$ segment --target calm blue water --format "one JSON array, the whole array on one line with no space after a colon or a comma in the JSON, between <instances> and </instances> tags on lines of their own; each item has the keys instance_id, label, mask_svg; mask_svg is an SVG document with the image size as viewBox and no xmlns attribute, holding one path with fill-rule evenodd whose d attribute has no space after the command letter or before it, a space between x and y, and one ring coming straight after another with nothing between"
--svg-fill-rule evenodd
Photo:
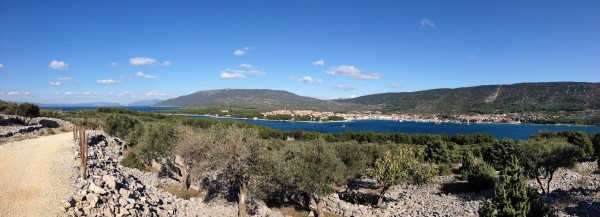
<instances>
[{"instance_id":1,"label":"calm blue water","mask_svg":"<svg viewBox=\"0 0 600 217\"><path fill-rule=\"evenodd\" d=\"M282 130L296 130L315 131L325 133L341 133L347 131L367 131L397 133L415 133L438 134L446 134L451 135L458 134L481 133L490 133L498 138L525 139L540 131L583 131L587 133L595 133L600 132L600 126L584 126L562 125L515 124L472 124L442 123L439 126L433 123L421 122L404 122L381 120L364 120L348 122L330 122L320 123L298 122L276 121L233 119L272 128ZM186 116L192 118L212 118L204 116Z\"/></svg>"},{"instance_id":2,"label":"calm blue water","mask_svg":"<svg viewBox=\"0 0 600 217\"><path fill-rule=\"evenodd\" d=\"M128 109L134 111L140 111L144 112L151 111L172 110L178 109L181 107L162 107L142 106L119 106L116 108L121 108ZM40 106L40 108L45 109L59 110L66 111L87 110L92 110L97 109L102 107L94 106Z\"/></svg>"}]
</instances>

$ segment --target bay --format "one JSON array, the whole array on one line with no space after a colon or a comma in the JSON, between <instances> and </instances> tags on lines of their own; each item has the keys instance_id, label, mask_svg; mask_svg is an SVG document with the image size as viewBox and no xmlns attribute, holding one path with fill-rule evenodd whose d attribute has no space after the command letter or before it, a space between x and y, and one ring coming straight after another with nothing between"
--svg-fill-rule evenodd
<instances>
[{"instance_id":1,"label":"bay","mask_svg":"<svg viewBox=\"0 0 600 217\"><path fill-rule=\"evenodd\" d=\"M246 122L267 127L286 131L295 130L314 131L324 133L342 133L346 131L352 131L356 132L363 131L397 133L447 134L448 135L478 133L489 133L499 139L505 138L516 139L526 139L537 132L546 131L552 132L565 131L583 131L587 133L596 133L600 132L600 126L560 125L520 124L473 123L469 124L447 123L442 123L438 125L431 122L418 122L404 121L404 122L385 120L361 120L345 122L303 122L281 121L256 120L246 119L219 118ZM214 118L207 116L185 116L192 118Z\"/></svg>"}]
</instances>

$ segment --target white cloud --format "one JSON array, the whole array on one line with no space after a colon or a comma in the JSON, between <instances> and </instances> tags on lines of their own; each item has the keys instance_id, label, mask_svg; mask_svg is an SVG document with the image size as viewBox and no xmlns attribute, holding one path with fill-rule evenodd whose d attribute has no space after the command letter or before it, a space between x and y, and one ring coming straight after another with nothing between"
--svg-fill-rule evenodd
<instances>
[{"instance_id":1,"label":"white cloud","mask_svg":"<svg viewBox=\"0 0 600 217\"><path fill-rule=\"evenodd\" d=\"M148 91L150 92L145 93L145 96L152 97L159 97L168 96L168 94L166 93L152 91Z\"/></svg>"},{"instance_id":2,"label":"white cloud","mask_svg":"<svg viewBox=\"0 0 600 217\"><path fill-rule=\"evenodd\" d=\"M62 85L61 82L57 82L59 81L55 82L49 82L50 85L55 86L61 86Z\"/></svg>"},{"instance_id":3,"label":"white cloud","mask_svg":"<svg viewBox=\"0 0 600 217\"><path fill-rule=\"evenodd\" d=\"M110 66L112 67L116 67L117 65L117 63L115 62L111 62Z\"/></svg>"},{"instance_id":4,"label":"white cloud","mask_svg":"<svg viewBox=\"0 0 600 217\"><path fill-rule=\"evenodd\" d=\"M322 81L322 79L313 79L313 78L309 76L305 76L299 79L296 80L299 82L300 82L308 84L317 83L321 83Z\"/></svg>"},{"instance_id":5,"label":"white cloud","mask_svg":"<svg viewBox=\"0 0 600 217\"><path fill-rule=\"evenodd\" d=\"M55 91L54 94L56 95L60 95L62 93L59 91Z\"/></svg>"},{"instance_id":6,"label":"white cloud","mask_svg":"<svg viewBox=\"0 0 600 217\"><path fill-rule=\"evenodd\" d=\"M152 58L144 57L135 57L130 59L130 64L136 66L153 65L155 65L157 62L157 60Z\"/></svg>"},{"instance_id":7,"label":"white cloud","mask_svg":"<svg viewBox=\"0 0 600 217\"><path fill-rule=\"evenodd\" d=\"M59 77L56 79L60 81L69 80L73 80L76 78L68 77Z\"/></svg>"},{"instance_id":8,"label":"white cloud","mask_svg":"<svg viewBox=\"0 0 600 217\"><path fill-rule=\"evenodd\" d=\"M380 75L376 73L364 74L362 73L361 69L357 68L357 67L345 65L340 65L342 66L333 67L328 70L327 73L333 75L338 75L346 77L349 77L357 79L368 80L376 80L380 78Z\"/></svg>"},{"instance_id":9,"label":"white cloud","mask_svg":"<svg viewBox=\"0 0 600 217\"><path fill-rule=\"evenodd\" d=\"M238 56L243 56L249 53L250 50L254 50L257 48L251 47L243 47L245 48L238 49L233 52L233 55Z\"/></svg>"},{"instance_id":10,"label":"white cloud","mask_svg":"<svg viewBox=\"0 0 600 217\"><path fill-rule=\"evenodd\" d=\"M30 95L30 92L24 92L23 95Z\"/></svg>"},{"instance_id":11,"label":"white cloud","mask_svg":"<svg viewBox=\"0 0 600 217\"><path fill-rule=\"evenodd\" d=\"M149 79L156 79L157 77L157 76L145 74L143 72L139 71L137 72L136 73L136 77L144 78Z\"/></svg>"},{"instance_id":12,"label":"white cloud","mask_svg":"<svg viewBox=\"0 0 600 217\"><path fill-rule=\"evenodd\" d=\"M349 91L349 90L353 90L355 88L349 85L337 85L333 88L340 90Z\"/></svg>"},{"instance_id":13,"label":"white cloud","mask_svg":"<svg viewBox=\"0 0 600 217\"><path fill-rule=\"evenodd\" d=\"M172 65L172 62L170 61L164 61L162 64L163 66L168 67Z\"/></svg>"},{"instance_id":14,"label":"white cloud","mask_svg":"<svg viewBox=\"0 0 600 217\"><path fill-rule=\"evenodd\" d=\"M253 68L253 66L249 64L243 63L244 64L240 64L239 67L240 68Z\"/></svg>"},{"instance_id":15,"label":"white cloud","mask_svg":"<svg viewBox=\"0 0 600 217\"><path fill-rule=\"evenodd\" d=\"M4 66L4 65L0 63L0 69L5 67Z\"/></svg>"},{"instance_id":16,"label":"white cloud","mask_svg":"<svg viewBox=\"0 0 600 217\"><path fill-rule=\"evenodd\" d=\"M392 88L400 88L401 86L402 85L398 83L394 83L389 86Z\"/></svg>"},{"instance_id":17,"label":"white cloud","mask_svg":"<svg viewBox=\"0 0 600 217\"><path fill-rule=\"evenodd\" d=\"M288 80L296 80L296 76L288 76Z\"/></svg>"},{"instance_id":18,"label":"white cloud","mask_svg":"<svg viewBox=\"0 0 600 217\"><path fill-rule=\"evenodd\" d=\"M98 95L98 94L87 91L85 92L74 92L68 91L63 93L65 95ZM55 92L56 95L58 95L61 93L59 92Z\"/></svg>"},{"instance_id":19,"label":"white cloud","mask_svg":"<svg viewBox=\"0 0 600 217\"><path fill-rule=\"evenodd\" d=\"M115 84L122 83L122 80L115 80L111 79L107 79L105 80L96 80L97 83L102 84L108 84L106 85Z\"/></svg>"},{"instance_id":20,"label":"white cloud","mask_svg":"<svg viewBox=\"0 0 600 217\"><path fill-rule=\"evenodd\" d=\"M220 77L224 79L230 79L241 78L245 78L247 77L243 74L239 72L233 72L230 70L225 70L220 73Z\"/></svg>"},{"instance_id":21,"label":"white cloud","mask_svg":"<svg viewBox=\"0 0 600 217\"><path fill-rule=\"evenodd\" d=\"M434 28L436 27L435 23L432 21L428 19L422 19L420 23L421 24L421 28L429 27Z\"/></svg>"},{"instance_id":22,"label":"white cloud","mask_svg":"<svg viewBox=\"0 0 600 217\"><path fill-rule=\"evenodd\" d=\"M67 70L69 68L69 64L68 64L63 61L58 61L54 60L53 62L52 60L48 66L48 67L54 70Z\"/></svg>"},{"instance_id":23,"label":"white cloud","mask_svg":"<svg viewBox=\"0 0 600 217\"><path fill-rule=\"evenodd\" d=\"M237 56L242 56L246 54L247 53L243 50L237 49L239 50L236 50L232 53Z\"/></svg>"},{"instance_id":24,"label":"white cloud","mask_svg":"<svg viewBox=\"0 0 600 217\"><path fill-rule=\"evenodd\" d=\"M16 91L12 91L14 92L9 92L5 94L7 95L20 95L20 92Z\"/></svg>"},{"instance_id":25,"label":"white cloud","mask_svg":"<svg viewBox=\"0 0 600 217\"><path fill-rule=\"evenodd\" d=\"M324 66L325 63L324 60L318 60L313 62L312 61L312 65L317 66Z\"/></svg>"}]
</instances>

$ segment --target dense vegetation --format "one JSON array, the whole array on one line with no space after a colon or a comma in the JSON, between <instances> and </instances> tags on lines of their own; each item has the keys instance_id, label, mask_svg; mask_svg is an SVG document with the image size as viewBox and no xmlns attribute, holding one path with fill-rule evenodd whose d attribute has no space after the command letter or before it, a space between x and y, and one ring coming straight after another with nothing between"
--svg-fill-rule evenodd
<instances>
[{"instance_id":1,"label":"dense vegetation","mask_svg":"<svg viewBox=\"0 0 600 217\"><path fill-rule=\"evenodd\" d=\"M40 116L40 110L38 106L34 104L30 103L20 103L20 104L9 102L1 101L0 99L0 113L1 113L9 115L14 115L23 117L23 121L25 125L29 125L29 123L33 117L34 118Z\"/></svg>"},{"instance_id":2,"label":"dense vegetation","mask_svg":"<svg viewBox=\"0 0 600 217\"><path fill-rule=\"evenodd\" d=\"M570 112L591 109L600 110L600 83L566 82L553 82L551 83L526 83L507 85L491 85L449 89L439 89L400 93L386 93L369 95L338 101L366 105L379 105L384 112L418 113L431 114L435 113L450 114L464 114L469 112L484 113L517 113L537 111L545 111L549 112L564 111Z\"/></svg>"}]
</instances>

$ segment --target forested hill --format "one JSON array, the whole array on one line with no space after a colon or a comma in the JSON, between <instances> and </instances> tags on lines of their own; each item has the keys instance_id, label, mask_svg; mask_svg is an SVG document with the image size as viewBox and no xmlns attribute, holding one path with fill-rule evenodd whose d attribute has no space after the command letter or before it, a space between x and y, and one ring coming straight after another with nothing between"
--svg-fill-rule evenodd
<instances>
[{"instance_id":1,"label":"forested hill","mask_svg":"<svg viewBox=\"0 0 600 217\"><path fill-rule=\"evenodd\" d=\"M360 105L344 102L322 100L314 98L300 96L286 91L262 89L221 89L213 90L201 91L191 94L163 101L154 106L181 106L185 108L229 107L233 107L254 108L262 110L297 109L308 109L324 111L340 111L363 110L371 106Z\"/></svg>"},{"instance_id":2,"label":"forested hill","mask_svg":"<svg viewBox=\"0 0 600 217\"><path fill-rule=\"evenodd\" d=\"M600 109L600 83L566 82L550 82L546 83L523 83L507 85L490 85L449 89L437 89L413 92L375 94L349 99L338 100L339 102L360 104L364 105L377 106L384 112L433 113L459 114L469 112L489 113L500 112L556 111L578 111L590 109Z\"/></svg>"}]
</instances>

